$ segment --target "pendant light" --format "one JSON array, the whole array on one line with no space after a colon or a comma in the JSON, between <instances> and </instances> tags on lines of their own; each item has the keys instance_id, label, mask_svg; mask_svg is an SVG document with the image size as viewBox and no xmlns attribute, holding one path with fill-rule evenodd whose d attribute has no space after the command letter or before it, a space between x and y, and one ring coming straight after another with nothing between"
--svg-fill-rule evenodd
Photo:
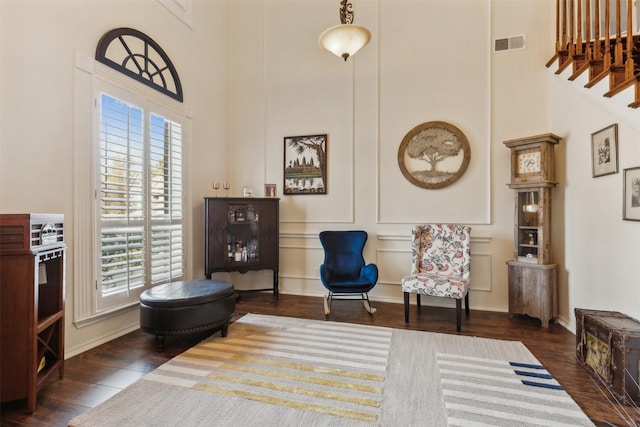
<instances>
[{"instance_id":1,"label":"pendant light","mask_svg":"<svg viewBox=\"0 0 640 427\"><path fill-rule=\"evenodd\" d=\"M340 15L341 24L332 27L324 31L320 36L318 40L320 47L328 51L341 58L345 61L363 47L368 44L371 38L371 33L365 27L353 24L354 13L352 7L354 6L346 0L341 0Z\"/></svg>"}]
</instances>

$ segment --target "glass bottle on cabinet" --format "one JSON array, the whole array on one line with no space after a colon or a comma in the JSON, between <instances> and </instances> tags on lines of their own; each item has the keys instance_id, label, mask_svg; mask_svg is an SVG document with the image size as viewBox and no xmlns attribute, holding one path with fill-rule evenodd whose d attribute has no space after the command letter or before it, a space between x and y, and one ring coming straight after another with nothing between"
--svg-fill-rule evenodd
<instances>
[{"instance_id":1,"label":"glass bottle on cabinet","mask_svg":"<svg viewBox=\"0 0 640 427\"><path fill-rule=\"evenodd\" d=\"M243 273L253 270L272 270L274 275L273 290L274 296L278 296L279 244L279 198L205 198L205 274L207 278L211 278L211 273L223 271L237 271Z\"/></svg>"}]
</instances>

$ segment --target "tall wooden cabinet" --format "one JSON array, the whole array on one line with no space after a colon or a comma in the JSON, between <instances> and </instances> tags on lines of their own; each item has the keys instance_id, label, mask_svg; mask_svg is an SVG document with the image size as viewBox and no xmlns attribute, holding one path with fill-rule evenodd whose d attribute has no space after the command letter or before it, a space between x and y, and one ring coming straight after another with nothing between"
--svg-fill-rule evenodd
<instances>
[{"instance_id":1,"label":"tall wooden cabinet","mask_svg":"<svg viewBox=\"0 0 640 427\"><path fill-rule=\"evenodd\" d=\"M514 258L508 262L509 312L512 317L516 314L524 314L540 319L543 327L548 327L549 322L557 316L557 286L558 266L551 261L551 189L556 186L555 178L554 147L560 140L559 136L550 133L511 140L503 142L511 151L511 182L507 185L515 191L514 206Z\"/></svg>"},{"instance_id":2,"label":"tall wooden cabinet","mask_svg":"<svg viewBox=\"0 0 640 427\"><path fill-rule=\"evenodd\" d=\"M237 271L243 273L254 270L273 270L273 294L277 297L279 292L278 287L279 261L279 198L228 198L206 197L205 202L205 276L210 279L212 273Z\"/></svg>"},{"instance_id":3,"label":"tall wooden cabinet","mask_svg":"<svg viewBox=\"0 0 640 427\"><path fill-rule=\"evenodd\" d=\"M31 412L35 411L37 393L46 379L57 371L61 378L64 373L64 320L65 264L64 221L62 215L31 214L2 214L0 218L0 344L1 348L0 373L0 397L2 402L23 399L27 399L27 409Z\"/></svg>"}]
</instances>

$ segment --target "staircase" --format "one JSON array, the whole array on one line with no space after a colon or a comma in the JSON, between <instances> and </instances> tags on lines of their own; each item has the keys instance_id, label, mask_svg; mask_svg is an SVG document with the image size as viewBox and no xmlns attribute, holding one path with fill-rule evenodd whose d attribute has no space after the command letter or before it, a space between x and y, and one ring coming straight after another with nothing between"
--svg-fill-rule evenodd
<instances>
[{"instance_id":1,"label":"staircase","mask_svg":"<svg viewBox=\"0 0 640 427\"><path fill-rule=\"evenodd\" d=\"M560 74L572 66L569 80L574 80L588 71L588 80L584 87L591 88L607 77L609 81L608 90L602 95L612 97L624 91L633 89L635 93L634 99L627 107L640 108L640 34L633 34L634 0L627 0L622 5L622 0L604 0L604 10L601 10L602 6L601 0L556 0L556 33L555 54L547 63L547 67L557 64L556 74Z\"/></svg>"}]
</instances>

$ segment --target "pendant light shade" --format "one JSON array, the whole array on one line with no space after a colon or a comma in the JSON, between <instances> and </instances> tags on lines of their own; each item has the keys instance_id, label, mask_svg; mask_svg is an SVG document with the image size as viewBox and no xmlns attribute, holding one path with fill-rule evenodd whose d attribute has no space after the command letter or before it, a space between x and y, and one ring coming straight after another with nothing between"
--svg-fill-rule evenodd
<instances>
[{"instance_id":1,"label":"pendant light shade","mask_svg":"<svg viewBox=\"0 0 640 427\"><path fill-rule=\"evenodd\" d=\"M368 44L371 38L371 33L365 27L353 24L353 15L352 4L347 2L347 0L341 0L340 14L341 24L332 27L324 31L320 36L318 40L320 47L346 60L367 44Z\"/></svg>"}]
</instances>

